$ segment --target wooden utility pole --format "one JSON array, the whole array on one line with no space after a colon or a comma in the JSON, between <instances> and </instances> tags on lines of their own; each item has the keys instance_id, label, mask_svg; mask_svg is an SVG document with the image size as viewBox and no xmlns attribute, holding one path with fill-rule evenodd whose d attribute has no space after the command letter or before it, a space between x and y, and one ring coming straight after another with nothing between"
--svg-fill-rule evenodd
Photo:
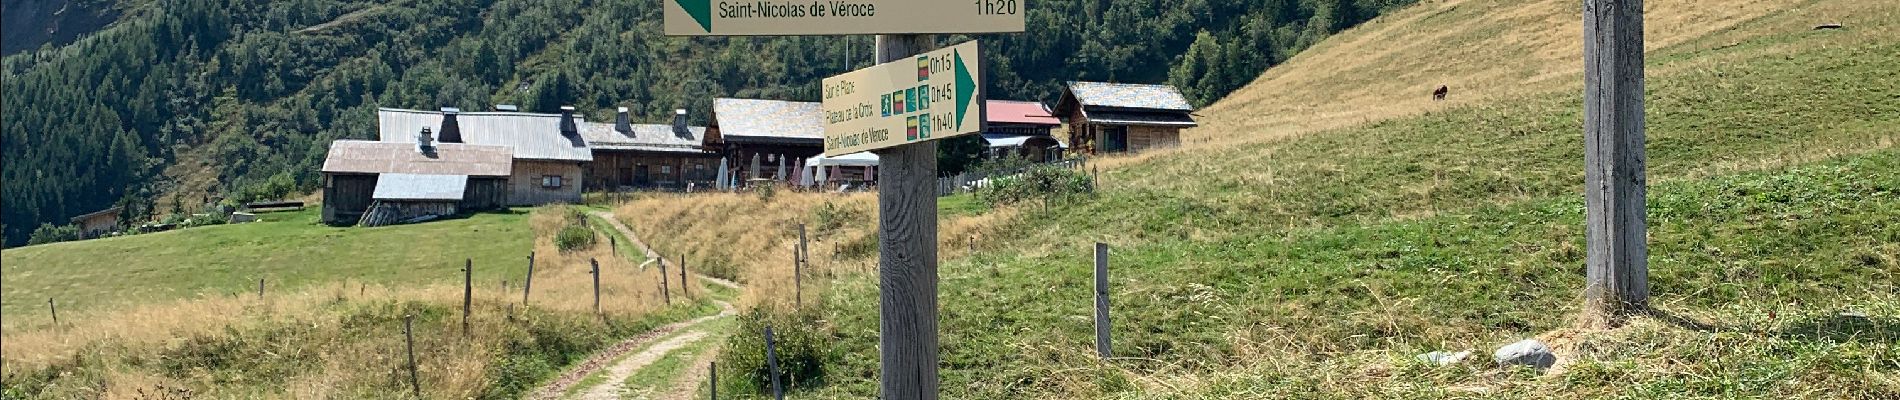
<instances>
[{"instance_id":1,"label":"wooden utility pole","mask_svg":"<svg viewBox=\"0 0 1900 400\"><path fill-rule=\"evenodd\" d=\"M1585 127L1587 256L1586 323L1598 327L1618 326L1626 315L1646 310L1649 293L1647 279L1644 81L1643 0L1584 0Z\"/></svg>"},{"instance_id":2,"label":"wooden utility pole","mask_svg":"<svg viewBox=\"0 0 1900 400\"><path fill-rule=\"evenodd\" d=\"M924 141L878 150L882 168L878 171L879 201L879 243L881 395L887 399L937 399L939 390L937 231L936 193L932 184L937 170L937 141ZM931 35L878 35L876 41L877 63L900 61L926 51L933 45Z\"/></svg>"}]
</instances>

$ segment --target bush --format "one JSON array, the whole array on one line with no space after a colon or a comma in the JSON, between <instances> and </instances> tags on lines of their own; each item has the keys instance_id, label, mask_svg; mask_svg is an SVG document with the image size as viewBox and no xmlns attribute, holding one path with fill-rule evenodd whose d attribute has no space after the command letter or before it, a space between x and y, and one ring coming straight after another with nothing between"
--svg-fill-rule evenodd
<instances>
[{"instance_id":1,"label":"bush","mask_svg":"<svg viewBox=\"0 0 1900 400\"><path fill-rule=\"evenodd\" d=\"M979 200L992 206L1005 205L1030 200L1067 200L1093 193L1093 183L1091 178L1085 173L1064 168L1049 166L1037 166L1017 175L990 179L988 184L976 190L975 194Z\"/></svg>"},{"instance_id":2,"label":"bush","mask_svg":"<svg viewBox=\"0 0 1900 400\"><path fill-rule=\"evenodd\" d=\"M44 223L31 233L29 238L28 245L35 245L80 240L80 229L75 225L53 225L49 223Z\"/></svg>"},{"instance_id":3,"label":"bush","mask_svg":"<svg viewBox=\"0 0 1900 400\"><path fill-rule=\"evenodd\" d=\"M596 240L595 233L584 225L576 224L563 227L556 235L555 240L557 247L562 251L572 251L590 248L595 244Z\"/></svg>"},{"instance_id":4,"label":"bush","mask_svg":"<svg viewBox=\"0 0 1900 400\"><path fill-rule=\"evenodd\" d=\"M865 223L868 216L864 210L850 207L841 207L828 201L814 210L815 234L819 236L825 236L848 225Z\"/></svg>"},{"instance_id":5,"label":"bush","mask_svg":"<svg viewBox=\"0 0 1900 400\"><path fill-rule=\"evenodd\" d=\"M749 393L770 396L770 370L765 357L764 328L772 326L781 382L789 392L799 388L810 388L822 385L828 356L825 349L831 348L831 332L819 315L818 307L811 307L789 314L772 314L757 308L739 316L739 330L729 337L724 348L733 350L721 352L718 357L718 372L721 377L734 377L720 380L720 393Z\"/></svg>"}]
</instances>

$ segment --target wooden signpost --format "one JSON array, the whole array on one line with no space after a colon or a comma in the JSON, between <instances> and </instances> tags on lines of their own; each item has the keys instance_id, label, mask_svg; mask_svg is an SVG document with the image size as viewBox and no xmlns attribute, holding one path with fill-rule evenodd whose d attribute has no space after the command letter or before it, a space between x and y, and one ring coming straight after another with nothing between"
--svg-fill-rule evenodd
<instances>
[{"instance_id":1,"label":"wooden signpost","mask_svg":"<svg viewBox=\"0 0 1900 400\"><path fill-rule=\"evenodd\" d=\"M1584 0L1584 59L1586 84L1584 91L1585 180L1587 243L1586 323L1606 327L1618 325L1624 316L1646 310L1649 293L1647 278L1644 82L1643 1Z\"/></svg>"},{"instance_id":2,"label":"wooden signpost","mask_svg":"<svg viewBox=\"0 0 1900 400\"><path fill-rule=\"evenodd\" d=\"M1021 0L976 0L972 2L929 0L819 0L813 4L794 0L768 0L748 2L700 0L670 0L664 6L666 34L676 36L745 35L828 35L877 34L876 61L881 64L824 80L825 155L839 155L870 150L878 153L880 320L880 397L888 399L937 399L939 387L937 236L936 192L933 184L937 170L937 140L983 130L984 96L981 47L972 41L933 52L934 39L926 34L1021 32L1025 29Z\"/></svg>"}]
</instances>

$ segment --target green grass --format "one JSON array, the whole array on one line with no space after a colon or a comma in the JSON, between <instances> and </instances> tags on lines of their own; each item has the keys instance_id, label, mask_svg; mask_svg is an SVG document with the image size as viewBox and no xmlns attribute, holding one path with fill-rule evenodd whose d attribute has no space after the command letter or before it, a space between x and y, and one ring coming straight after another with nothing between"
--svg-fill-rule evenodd
<instances>
[{"instance_id":1,"label":"green grass","mask_svg":"<svg viewBox=\"0 0 1900 400\"><path fill-rule=\"evenodd\" d=\"M1807 46L1791 53L1686 69L1649 80L1650 280L1659 314L1614 332L1572 333L1584 277L1581 107L1574 92L1553 93L1506 103L1468 106L1293 139L1168 155L1103 174L1111 184L1095 198L1026 213L1002 234L1015 240L972 259L946 260L940 270L942 389L955 398L1106 398L1777 397L1900 398L1900 271L1900 150L1892 149L1900 122L1900 43L1885 41ZM824 385L805 389L799 397L863 398L877 395L877 282L873 276L843 278L826 298L822 326L784 327L824 332ZM1424 368L1410 358L1427 351L1475 349L1479 359L1502 344L1539 335L1557 335L1577 362L1560 375L1542 378L1470 364L1451 368ZM1113 245L1112 292L1116 362L1104 365L1092 353L1090 243ZM1870 318L1840 317L1843 311L1865 312Z\"/></svg>"},{"instance_id":2,"label":"green grass","mask_svg":"<svg viewBox=\"0 0 1900 400\"><path fill-rule=\"evenodd\" d=\"M160 233L5 249L0 255L7 281L0 302L8 326L45 322L45 301L56 298L63 313L189 298L204 294L255 293L258 278L265 278L267 293L350 279L372 283L403 285L459 280L463 259L474 259L477 282L491 282L520 275L532 238L525 211L485 213L458 219L377 228L331 227L318 223L316 209L264 214L263 222L195 228Z\"/></svg>"},{"instance_id":3,"label":"green grass","mask_svg":"<svg viewBox=\"0 0 1900 400\"><path fill-rule=\"evenodd\" d=\"M628 377L624 382L626 387L634 393L664 393L673 389L671 385L680 377L686 374L689 368L704 368L700 365L689 365L702 354L721 342L720 332L728 332L736 326L730 318L710 322L696 330L708 332L709 335L689 345L676 349Z\"/></svg>"}]
</instances>

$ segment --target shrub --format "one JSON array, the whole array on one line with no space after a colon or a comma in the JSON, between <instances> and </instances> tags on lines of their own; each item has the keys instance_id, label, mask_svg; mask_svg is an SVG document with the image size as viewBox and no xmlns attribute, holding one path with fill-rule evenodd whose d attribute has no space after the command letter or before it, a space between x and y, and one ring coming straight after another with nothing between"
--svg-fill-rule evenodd
<instances>
[{"instance_id":1,"label":"shrub","mask_svg":"<svg viewBox=\"0 0 1900 400\"><path fill-rule=\"evenodd\" d=\"M821 236L827 235L850 224L861 223L867 218L865 211L857 208L839 206L828 201L815 209L814 216L816 235Z\"/></svg>"},{"instance_id":2,"label":"shrub","mask_svg":"<svg viewBox=\"0 0 1900 400\"><path fill-rule=\"evenodd\" d=\"M753 185L751 188L758 197L761 202L769 203L776 197L777 185L773 183L763 183L761 184Z\"/></svg>"},{"instance_id":3,"label":"shrub","mask_svg":"<svg viewBox=\"0 0 1900 400\"><path fill-rule=\"evenodd\" d=\"M757 308L739 316L739 330L727 339L725 349L754 349L750 351L725 351L720 353L717 365L722 393L750 393L762 395L770 395L770 370L765 358L764 328L772 326L781 382L789 391L802 387L814 387L823 383L828 348L832 345L830 327L822 321L817 307L811 307L789 314L773 314Z\"/></svg>"},{"instance_id":4,"label":"shrub","mask_svg":"<svg viewBox=\"0 0 1900 400\"><path fill-rule=\"evenodd\" d=\"M28 245L35 245L80 240L80 229L75 225L53 225L49 223L44 223L31 233L29 238Z\"/></svg>"},{"instance_id":5,"label":"shrub","mask_svg":"<svg viewBox=\"0 0 1900 400\"><path fill-rule=\"evenodd\" d=\"M557 247L562 251L573 251L583 249L590 248L596 243L596 237L593 231L584 225L575 224L563 227L556 235L555 240Z\"/></svg>"},{"instance_id":6,"label":"shrub","mask_svg":"<svg viewBox=\"0 0 1900 400\"><path fill-rule=\"evenodd\" d=\"M1010 204L1030 200L1066 200L1093 193L1093 183L1091 178L1085 173L1064 168L1049 166L1037 166L1029 169L1018 175L990 179L989 183L974 192L979 200L992 206Z\"/></svg>"}]
</instances>

